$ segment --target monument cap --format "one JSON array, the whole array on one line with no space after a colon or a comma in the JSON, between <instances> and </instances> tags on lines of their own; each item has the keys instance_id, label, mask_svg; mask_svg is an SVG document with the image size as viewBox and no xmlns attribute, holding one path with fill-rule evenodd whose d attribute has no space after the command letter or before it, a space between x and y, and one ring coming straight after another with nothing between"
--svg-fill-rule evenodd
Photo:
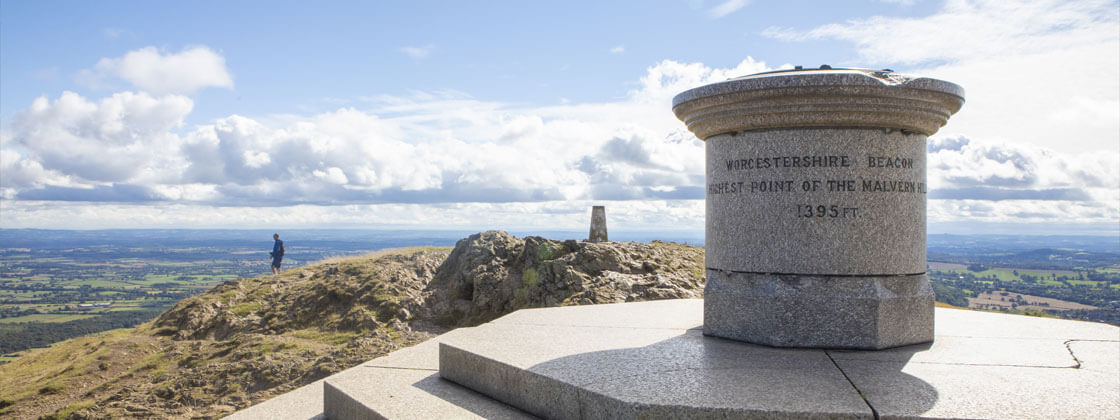
<instances>
[{"instance_id":1,"label":"monument cap","mask_svg":"<svg viewBox=\"0 0 1120 420\"><path fill-rule=\"evenodd\" d=\"M958 85L937 79L911 76L886 69L834 68L822 66L818 69L794 69L757 73L699 87L678 94L673 101L673 111L699 139L705 140L714 135L746 131L800 127L856 127L897 129L931 135L946 123L949 117L960 109L964 102L964 89Z\"/></svg>"}]
</instances>

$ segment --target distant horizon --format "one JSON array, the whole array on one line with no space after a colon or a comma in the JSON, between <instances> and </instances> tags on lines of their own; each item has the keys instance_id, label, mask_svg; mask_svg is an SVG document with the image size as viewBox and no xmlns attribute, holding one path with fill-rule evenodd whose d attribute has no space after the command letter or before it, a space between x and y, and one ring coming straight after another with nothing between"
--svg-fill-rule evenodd
<instances>
[{"instance_id":1,"label":"distant horizon","mask_svg":"<svg viewBox=\"0 0 1120 420\"><path fill-rule=\"evenodd\" d=\"M539 228L517 227L493 227L489 228L452 226L439 227L391 226L364 226L278 227L271 228L259 227L218 227L112 227L90 228L26 227L0 227L0 231L9 230L66 231L88 232L107 231L236 231L269 233L326 231L353 232L369 231L374 232L439 232L476 233L495 230L511 233L547 232L552 233L578 233L587 234L588 228ZM997 227L994 231L979 232L969 226L958 226L948 230L927 231L927 236L945 235L950 236L999 236L1022 237L1104 237L1115 238L1120 246L1120 230L1108 231L1086 227L1071 231L1070 227L1058 225L1044 231L1024 231L1021 227L1010 225ZM705 229L612 228L608 225L608 233L688 233L703 236Z\"/></svg>"}]
</instances>

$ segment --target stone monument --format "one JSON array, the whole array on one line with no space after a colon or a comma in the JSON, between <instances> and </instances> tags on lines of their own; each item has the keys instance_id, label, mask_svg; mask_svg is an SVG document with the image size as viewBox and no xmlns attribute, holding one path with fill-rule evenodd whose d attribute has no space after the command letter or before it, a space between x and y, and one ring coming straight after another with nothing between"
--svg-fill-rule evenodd
<instances>
[{"instance_id":1,"label":"stone monument","mask_svg":"<svg viewBox=\"0 0 1120 420\"><path fill-rule=\"evenodd\" d=\"M706 141L706 257L707 279L704 307L704 334L781 347L806 347L876 349L933 341L934 294L926 274L926 142L964 103L962 87L948 82L900 74L889 70L837 69L822 65L821 69L776 71L750 75L685 91L674 98L673 111L697 137Z\"/></svg>"},{"instance_id":2,"label":"stone monument","mask_svg":"<svg viewBox=\"0 0 1120 420\"><path fill-rule=\"evenodd\" d=\"M592 206L592 214L588 242L604 242L608 241L608 237L606 224L605 207L603 206Z\"/></svg>"}]
</instances>

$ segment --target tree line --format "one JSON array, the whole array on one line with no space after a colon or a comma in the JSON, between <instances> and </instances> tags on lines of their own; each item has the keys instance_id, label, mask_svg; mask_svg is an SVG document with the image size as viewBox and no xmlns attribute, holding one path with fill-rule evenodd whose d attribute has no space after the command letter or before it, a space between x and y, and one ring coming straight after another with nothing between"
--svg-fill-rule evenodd
<instances>
[{"instance_id":1,"label":"tree line","mask_svg":"<svg viewBox=\"0 0 1120 420\"><path fill-rule=\"evenodd\" d=\"M84 335L113 329L133 327L154 318L163 312L163 308L128 311L110 312L100 316L58 323L27 322L0 324L0 353L6 354L27 349L47 346L52 343Z\"/></svg>"}]
</instances>

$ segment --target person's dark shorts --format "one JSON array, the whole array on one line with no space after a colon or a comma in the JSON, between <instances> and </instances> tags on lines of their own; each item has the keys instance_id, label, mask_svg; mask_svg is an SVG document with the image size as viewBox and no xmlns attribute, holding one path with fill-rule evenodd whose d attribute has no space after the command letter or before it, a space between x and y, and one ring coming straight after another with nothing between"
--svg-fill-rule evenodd
<instances>
[{"instance_id":1,"label":"person's dark shorts","mask_svg":"<svg viewBox=\"0 0 1120 420\"><path fill-rule=\"evenodd\" d=\"M273 257L272 267L279 269L281 267L281 263L282 257Z\"/></svg>"}]
</instances>

